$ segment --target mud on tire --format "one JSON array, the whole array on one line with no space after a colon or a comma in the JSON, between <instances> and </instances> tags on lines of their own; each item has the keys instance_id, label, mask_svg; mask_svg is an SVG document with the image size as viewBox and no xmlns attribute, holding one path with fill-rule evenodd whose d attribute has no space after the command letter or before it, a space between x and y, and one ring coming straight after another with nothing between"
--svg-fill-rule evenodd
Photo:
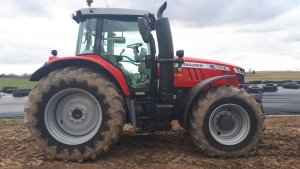
<instances>
[{"instance_id":1,"label":"mud on tire","mask_svg":"<svg viewBox=\"0 0 300 169\"><path fill-rule=\"evenodd\" d=\"M243 90L233 87L220 86L222 87L212 88L205 94L198 97L193 104L192 113L190 117L190 133L195 144L199 147L201 151L210 156L229 157L247 156L253 154L257 151L259 141L262 136L264 127L263 120L264 122L264 115L263 115L259 105L252 96Z\"/></svg>"},{"instance_id":2,"label":"mud on tire","mask_svg":"<svg viewBox=\"0 0 300 169\"><path fill-rule=\"evenodd\" d=\"M43 149L45 153L49 158L53 158L65 161L75 161L82 162L83 160L94 159L98 156L108 151L113 144L117 142L122 133L125 117L124 102L117 87L104 76L86 68L69 67L63 69L57 70L40 80L30 94L29 99L25 107L26 116L25 121L31 135L31 139L35 141L39 147Z\"/></svg>"}]
</instances>

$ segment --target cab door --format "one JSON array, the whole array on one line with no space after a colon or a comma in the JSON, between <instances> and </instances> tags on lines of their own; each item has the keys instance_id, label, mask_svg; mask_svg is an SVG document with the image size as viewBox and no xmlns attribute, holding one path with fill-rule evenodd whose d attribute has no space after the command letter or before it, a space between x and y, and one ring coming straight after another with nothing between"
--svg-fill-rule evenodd
<instances>
[{"instance_id":1,"label":"cab door","mask_svg":"<svg viewBox=\"0 0 300 169\"><path fill-rule=\"evenodd\" d=\"M103 19L103 24L101 40L101 45L100 56L104 58L111 63L116 66L125 74L127 82L132 89L148 89L150 82L150 68L146 68L145 63L145 57L150 54L150 45L144 42L139 32L137 20L130 20L108 19Z\"/></svg>"}]
</instances>

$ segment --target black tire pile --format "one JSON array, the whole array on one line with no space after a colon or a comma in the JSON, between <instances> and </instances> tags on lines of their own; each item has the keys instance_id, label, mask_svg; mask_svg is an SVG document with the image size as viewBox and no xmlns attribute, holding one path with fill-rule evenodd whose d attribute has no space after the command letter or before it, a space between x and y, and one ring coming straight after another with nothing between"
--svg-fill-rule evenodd
<instances>
[{"instance_id":1,"label":"black tire pile","mask_svg":"<svg viewBox=\"0 0 300 169\"><path fill-rule=\"evenodd\" d=\"M262 85L264 91L267 92L274 92L278 90L278 85L274 83L264 83L263 86Z\"/></svg>"},{"instance_id":2,"label":"black tire pile","mask_svg":"<svg viewBox=\"0 0 300 169\"><path fill-rule=\"evenodd\" d=\"M296 82L287 82L283 84L283 88L288 89L299 89L300 88L300 84Z\"/></svg>"},{"instance_id":3,"label":"black tire pile","mask_svg":"<svg viewBox=\"0 0 300 169\"><path fill-rule=\"evenodd\" d=\"M249 93L260 93L264 91L264 90L260 85L256 84L251 84L247 86L246 89Z\"/></svg>"},{"instance_id":4,"label":"black tire pile","mask_svg":"<svg viewBox=\"0 0 300 169\"><path fill-rule=\"evenodd\" d=\"M12 94L13 97L24 97L28 96L31 90L32 89L19 89L16 87L8 86L6 86L2 88L2 93L11 94Z\"/></svg>"},{"instance_id":5,"label":"black tire pile","mask_svg":"<svg viewBox=\"0 0 300 169\"><path fill-rule=\"evenodd\" d=\"M287 89L300 89L300 81L294 81L290 80L282 81L261 81L257 80L259 81L249 81L249 83L240 85L242 86L240 87L243 88L250 93L254 93L269 92L274 92L278 91L278 86L282 86L282 88Z\"/></svg>"}]
</instances>

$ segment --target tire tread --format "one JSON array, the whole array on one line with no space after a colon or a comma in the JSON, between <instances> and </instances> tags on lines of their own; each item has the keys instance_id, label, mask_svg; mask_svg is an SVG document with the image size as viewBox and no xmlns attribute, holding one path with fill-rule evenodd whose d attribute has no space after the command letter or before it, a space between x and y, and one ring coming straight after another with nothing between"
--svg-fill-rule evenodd
<instances>
[{"instance_id":1,"label":"tire tread","mask_svg":"<svg viewBox=\"0 0 300 169\"><path fill-rule=\"evenodd\" d=\"M112 145L115 144L121 135L124 124L125 114L124 105L124 101L118 88L105 76L95 72L88 68L69 67L57 70L52 72L47 76L40 80L35 87L29 94L29 99L26 104L25 109L27 119L25 122L28 129L31 134L31 138L39 147L43 149L47 157L51 159L58 159L66 162L71 161L83 162L84 160L95 159L99 156L107 152ZM96 140L94 144L86 147L82 153L76 148L69 150L68 149L58 150L56 146L49 145L47 138L43 137L40 130L37 126L38 119L37 114L40 111L38 105L43 99L43 94L49 92L51 87L58 87L62 81L66 82L67 84L74 81L85 83L89 86L97 87L97 94L104 94L105 98L105 102L109 103L110 105L114 104L114 106L110 106L106 112L101 112L107 114L109 118L108 121L103 121L104 126L107 130L102 131L103 140Z\"/></svg>"},{"instance_id":2,"label":"tire tread","mask_svg":"<svg viewBox=\"0 0 300 169\"><path fill-rule=\"evenodd\" d=\"M206 94L200 95L194 103L189 121L190 127L190 132L193 140L195 144L199 147L201 151L210 156L227 157L235 157L248 156L256 153L258 149L258 144L260 140L263 136L264 122L264 116L261 110L260 106L255 100L253 96L243 90L236 88L232 86L229 87L225 86L219 86L221 87L212 88L208 90ZM209 109L212 104L217 100L224 97L233 97L241 99L247 103L253 110L254 108L255 116L258 121L257 126L257 130L254 135L254 136L250 142L247 146L241 149L234 151L225 151L218 149L211 145L205 137L203 130L204 120L205 116Z\"/></svg>"}]
</instances>

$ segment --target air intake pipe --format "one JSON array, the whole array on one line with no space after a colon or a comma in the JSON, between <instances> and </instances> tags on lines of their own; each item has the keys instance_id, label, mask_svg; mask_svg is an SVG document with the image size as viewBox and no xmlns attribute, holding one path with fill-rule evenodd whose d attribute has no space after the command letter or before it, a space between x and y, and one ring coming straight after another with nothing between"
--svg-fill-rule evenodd
<instances>
[{"instance_id":1,"label":"air intake pipe","mask_svg":"<svg viewBox=\"0 0 300 169\"><path fill-rule=\"evenodd\" d=\"M172 36L171 30L168 18L162 16L167 6L167 5L166 1L159 9L157 15L157 19L155 23L155 26L159 51L158 59L161 60L170 59L174 59L174 54ZM174 63L170 62L160 62L159 65L159 89L160 97L162 101L167 101L173 98L174 82Z\"/></svg>"}]
</instances>

